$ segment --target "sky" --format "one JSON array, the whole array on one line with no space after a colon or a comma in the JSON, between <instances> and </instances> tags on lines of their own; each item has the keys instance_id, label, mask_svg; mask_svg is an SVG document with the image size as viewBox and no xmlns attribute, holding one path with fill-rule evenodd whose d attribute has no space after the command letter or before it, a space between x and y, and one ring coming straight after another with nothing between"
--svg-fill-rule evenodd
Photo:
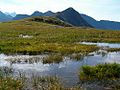
<instances>
[{"instance_id":1,"label":"sky","mask_svg":"<svg viewBox=\"0 0 120 90\"><path fill-rule=\"evenodd\" d=\"M37 10L38 11L45 12L49 10L53 11L54 12L62 11L68 8L68 7L72 7L80 13L83 13L93 17L94 18L98 20L107 20L116 21L120 21L120 0L0 0L0 11L5 12L15 12L19 14L31 14L35 11Z\"/></svg>"}]
</instances>

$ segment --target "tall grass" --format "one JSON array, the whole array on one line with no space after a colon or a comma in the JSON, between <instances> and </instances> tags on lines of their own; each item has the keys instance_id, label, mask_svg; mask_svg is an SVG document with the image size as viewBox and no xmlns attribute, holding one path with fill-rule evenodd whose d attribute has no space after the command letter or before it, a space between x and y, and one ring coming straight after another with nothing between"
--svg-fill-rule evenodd
<instances>
[{"instance_id":1,"label":"tall grass","mask_svg":"<svg viewBox=\"0 0 120 90\"><path fill-rule=\"evenodd\" d=\"M120 84L119 86L120 82L120 64L119 64L113 63L115 64L99 64L95 66L83 66L81 71L80 69L80 74L79 79L80 77L80 82L82 82L82 84L89 83L89 84L94 83L96 85L104 87L112 88L116 90L117 89L119 90L120 88Z\"/></svg>"},{"instance_id":2,"label":"tall grass","mask_svg":"<svg viewBox=\"0 0 120 90\"><path fill-rule=\"evenodd\" d=\"M46 57L43 58L43 64L50 63L58 63L62 61L63 61L63 56L58 54L54 55L50 55Z\"/></svg>"},{"instance_id":3,"label":"tall grass","mask_svg":"<svg viewBox=\"0 0 120 90\"><path fill-rule=\"evenodd\" d=\"M15 76L14 75L13 69L8 67L7 67L2 68L1 66L0 71L0 90L80 90L80 88L79 87L75 87L67 88L63 86L64 85L60 83L59 78L50 76L43 76L45 77L38 76L33 74L33 75L29 77L24 74L26 73L23 73L19 72L19 75Z\"/></svg>"},{"instance_id":4,"label":"tall grass","mask_svg":"<svg viewBox=\"0 0 120 90\"><path fill-rule=\"evenodd\" d=\"M80 71L80 80L92 80L96 79L100 80L105 79L116 79L120 78L120 64L119 64L113 63L115 64L99 64L95 66L84 66L82 67L82 71Z\"/></svg>"}]
</instances>

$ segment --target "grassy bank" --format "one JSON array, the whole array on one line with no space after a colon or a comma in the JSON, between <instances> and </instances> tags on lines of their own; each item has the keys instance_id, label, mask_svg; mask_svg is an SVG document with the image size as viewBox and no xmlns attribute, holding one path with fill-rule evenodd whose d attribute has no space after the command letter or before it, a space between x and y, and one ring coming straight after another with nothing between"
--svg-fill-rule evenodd
<instances>
[{"instance_id":1,"label":"grassy bank","mask_svg":"<svg viewBox=\"0 0 120 90\"><path fill-rule=\"evenodd\" d=\"M105 87L115 88L120 89L118 86L119 86L120 80L120 64L119 64L113 63L115 64L101 64L94 66L83 66L81 71L80 72L80 80L84 83L88 83L88 81L90 85L90 82L93 83L95 82L96 84L97 86L97 84Z\"/></svg>"},{"instance_id":2,"label":"grassy bank","mask_svg":"<svg viewBox=\"0 0 120 90\"><path fill-rule=\"evenodd\" d=\"M120 48L110 48L106 51L111 52L115 52L120 51Z\"/></svg>"}]
</instances>

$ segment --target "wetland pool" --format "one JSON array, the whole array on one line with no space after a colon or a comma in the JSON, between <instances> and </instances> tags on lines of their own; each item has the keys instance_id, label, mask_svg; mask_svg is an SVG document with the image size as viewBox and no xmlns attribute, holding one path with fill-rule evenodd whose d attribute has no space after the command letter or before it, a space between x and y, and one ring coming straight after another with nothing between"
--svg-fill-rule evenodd
<instances>
[{"instance_id":1,"label":"wetland pool","mask_svg":"<svg viewBox=\"0 0 120 90\"><path fill-rule=\"evenodd\" d=\"M82 67L84 65L89 65L93 66L97 64L106 63L120 63L120 52L108 52L104 50L100 50L90 53L86 56L85 56L79 60L70 59L69 57L64 57L64 59L63 61L59 63L43 64L42 59L42 58L46 56L47 55L36 55L32 56L26 55L10 55L0 54L0 67L10 67L14 69L14 74L16 75L19 73L17 72L22 72L26 74L28 76L30 76L34 74L38 76L55 76L59 77L61 82L64 83L65 86L68 87L76 86L79 81L79 75L80 67ZM100 42L98 45L103 47L105 44L105 47L108 46L112 48L120 48L120 44L108 44L104 43L100 44ZM17 62L11 63L11 60L18 60L21 62ZM92 89L88 89L86 90L90 90ZM87 43L82 43L85 44ZM93 44L95 44L94 42Z\"/></svg>"}]
</instances>

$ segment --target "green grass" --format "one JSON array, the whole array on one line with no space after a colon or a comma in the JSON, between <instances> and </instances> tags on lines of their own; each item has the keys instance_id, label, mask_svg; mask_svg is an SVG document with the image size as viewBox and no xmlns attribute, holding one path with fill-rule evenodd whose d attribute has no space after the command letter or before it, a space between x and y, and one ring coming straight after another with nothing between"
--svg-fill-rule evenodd
<instances>
[{"instance_id":1,"label":"green grass","mask_svg":"<svg viewBox=\"0 0 120 90\"><path fill-rule=\"evenodd\" d=\"M84 55L83 55L79 53L75 53L69 56L70 58L70 59L75 60L79 61L77 60L83 60Z\"/></svg>"},{"instance_id":2,"label":"green grass","mask_svg":"<svg viewBox=\"0 0 120 90\"><path fill-rule=\"evenodd\" d=\"M120 48L110 48L106 51L111 52L115 52L120 51Z\"/></svg>"},{"instance_id":3,"label":"green grass","mask_svg":"<svg viewBox=\"0 0 120 90\"><path fill-rule=\"evenodd\" d=\"M27 54L34 55L44 53L57 53L66 54L73 53L77 53L82 52L80 53L87 52L91 52L97 49L95 46L81 45L76 44L76 42L85 41L87 41L84 39L87 39L94 40L89 38L91 37L92 38L95 34L92 33L95 32L97 37L99 35L96 33L100 33L104 31L91 30L83 29L84 28L69 27L65 27L61 28L56 26L56 25L47 24L47 23L23 20L19 20L21 21L17 21L2 23L0 23L0 53L11 54L19 53L22 54ZM26 35L33 36L30 38L24 38L20 36L22 35Z\"/></svg>"},{"instance_id":4,"label":"green grass","mask_svg":"<svg viewBox=\"0 0 120 90\"><path fill-rule=\"evenodd\" d=\"M113 63L115 64L99 64L95 66L84 66L82 67L82 71L80 71L80 80L101 80L106 79L104 80L109 79L116 79L120 78L120 64L119 64Z\"/></svg>"},{"instance_id":5,"label":"green grass","mask_svg":"<svg viewBox=\"0 0 120 90\"><path fill-rule=\"evenodd\" d=\"M120 42L120 31L113 31L97 30L88 28L70 27L62 27L62 28L56 25L45 23L47 22L41 22L34 20L36 18L32 18L32 20L29 19L22 20L18 21L14 21L10 22L0 23L0 53L11 54L19 53L22 54L27 54L34 55L44 53L59 53L63 54L76 53L81 53L88 52L88 53L96 50L97 49L95 46L81 45L79 45L75 43L83 41L96 42ZM21 36L26 36L24 35L32 36L29 38L24 38Z\"/></svg>"},{"instance_id":6,"label":"green grass","mask_svg":"<svg viewBox=\"0 0 120 90\"><path fill-rule=\"evenodd\" d=\"M80 82L83 84L91 84L103 87L111 88L113 90L113 89L115 90L119 90L120 88L120 64L113 63L115 64L99 64L95 66L83 66L81 70L80 69L80 74L79 79L80 77Z\"/></svg>"},{"instance_id":7,"label":"green grass","mask_svg":"<svg viewBox=\"0 0 120 90\"><path fill-rule=\"evenodd\" d=\"M12 77L11 76L13 72L13 69L8 67L0 67L0 90L22 90L23 84L22 86L22 81L19 80Z\"/></svg>"},{"instance_id":8,"label":"green grass","mask_svg":"<svg viewBox=\"0 0 120 90\"><path fill-rule=\"evenodd\" d=\"M23 86L21 81L14 79L10 77L5 77L7 78L3 77L1 78L0 76L0 90L22 90L22 88Z\"/></svg>"},{"instance_id":9,"label":"green grass","mask_svg":"<svg viewBox=\"0 0 120 90\"><path fill-rule=\"evenodd\" d=\"M63 61L63 56L61 55L56 55L58 54L54 55L50 55L46 57L43 58L43 62L44 64L49 63L58 63L62 61Z\"/></svg>"}]
</instances>

